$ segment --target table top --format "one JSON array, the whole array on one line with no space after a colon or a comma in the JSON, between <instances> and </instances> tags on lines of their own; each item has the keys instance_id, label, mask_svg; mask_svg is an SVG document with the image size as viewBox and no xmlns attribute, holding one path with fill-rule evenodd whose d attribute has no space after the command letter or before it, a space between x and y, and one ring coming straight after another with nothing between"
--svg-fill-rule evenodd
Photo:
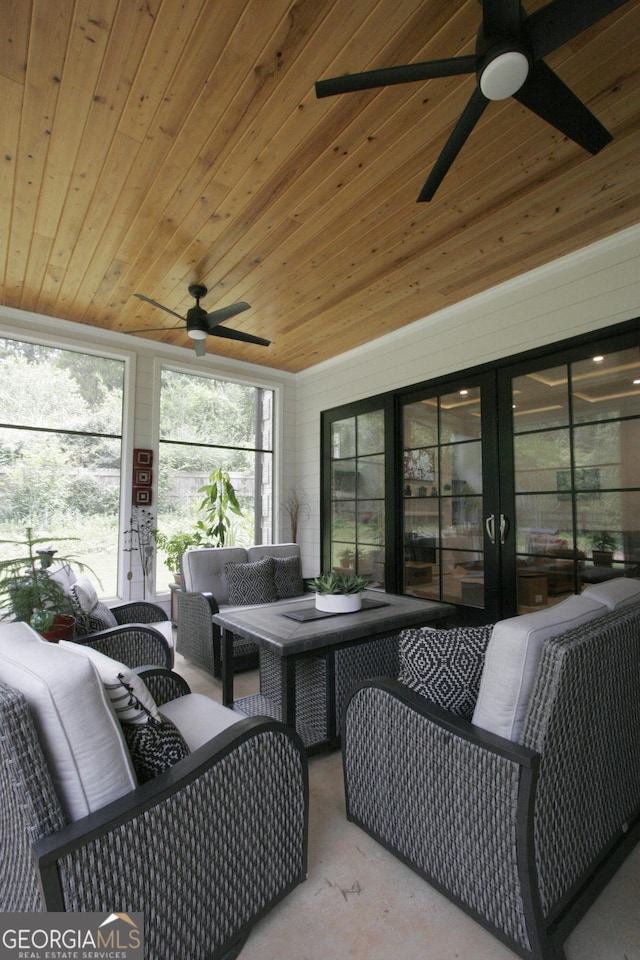
<instances>
[{"instance_id":1,"label":"table top","mask_svg":"<svg viewBox=\"0 0 640 960\"><path fill-rule=\"evenodd\" d=\"M365 638L381 637L412 626L419 626L451 616L456 608L446 603L384 593L377 591L365 591L363 597L384 603L355 612L305 621L290 619L286 613L301 611L303 602L311 608L315 606L315 596L311 595L288 602L243 609L236 612L231 607L215 615L212 619L221 627L271 649L280 656L287 656L320 649Z\"/></svg>"}]
</instances>

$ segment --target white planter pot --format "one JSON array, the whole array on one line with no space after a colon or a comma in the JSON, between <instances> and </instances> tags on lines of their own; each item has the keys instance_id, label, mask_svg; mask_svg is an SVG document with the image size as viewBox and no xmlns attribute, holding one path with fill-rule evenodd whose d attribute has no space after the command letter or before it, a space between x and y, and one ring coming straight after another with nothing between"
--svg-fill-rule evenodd
<instances>
[{"instance_id":1,"label":"white planter pot","mask_svg":"<svg viewBox=\"0 0 640 960\"><path fill-rule=\"evenodd\" d=\"M318 610L331 613L348 613L360 610L362 606L362 593L348 594L322 594L316 593L315 605Z\"/></svg>"}]
</instances>

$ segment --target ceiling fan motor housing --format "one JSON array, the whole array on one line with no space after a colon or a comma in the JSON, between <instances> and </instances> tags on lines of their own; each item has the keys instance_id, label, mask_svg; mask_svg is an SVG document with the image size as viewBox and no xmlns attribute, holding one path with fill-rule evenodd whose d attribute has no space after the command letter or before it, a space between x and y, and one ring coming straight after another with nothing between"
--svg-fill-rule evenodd
<instances>
[{"instance_id":1,"label":"ceiling fan motor housing","mask_svg":"<svg viewBox=\"0 0 640 960\"><path fill-rule=\"evenodd\" d=\"M194 340L205 339L209 331L207 321L207 312L204 308L200 307L199 300L205 296L207 292L207 287L199 284L193 284L188 287L190 295L196 299L196 306L192 307L187 311L186 320L187 332L189 337Z\"/></svg>"},{"instance_id":2,"label":"ceiling fan motor housing","mask_svg":"<svg viewBox=\"0 0 640 960\"><path fill-rule=\"evenodd\" d=\"M207 320L207 312L199 304L187 310L186 320L187 332L191 339L205 339L209 331Z\"/></svg>"}]
</instances>

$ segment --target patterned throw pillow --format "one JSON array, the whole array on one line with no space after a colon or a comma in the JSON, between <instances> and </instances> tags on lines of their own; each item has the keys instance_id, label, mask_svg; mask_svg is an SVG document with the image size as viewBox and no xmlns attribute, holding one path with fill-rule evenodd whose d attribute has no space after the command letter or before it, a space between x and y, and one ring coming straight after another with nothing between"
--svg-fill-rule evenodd
<instances>
[{"instance_id":1,"label":"patterned throw pillow","mask_svg":"<svg viewBox=\"0 0 640 960\"><path fill-rule=\"evenodd\" d=\"M300 557L274 557L274 580L278 599L283 599L297 597L304 593L304 584L302 576Z\"/></svg>"},{"instance_id":2,"label":"patterned throw pillow","mask_svg":"<svg viewBox=\"0 0 640 960\"><path fill-rule=\"evenodd\" d=\"M99 600L95 587L87 578L79 578L69 589L69 598L76 621L76 636L80 637L101 630L117 626L117 620L109 608Z\"/></svg>"},{"instance_id":3,"label":"patterned throw pillow","mask_svg":"<svg viewBox=\"0 0 640 960\"><path fill-rule=\"evenodd\" d=\"M427 628L403 630L400 634L399 650L400 656L400 681L429 700L460 716L471 719L477 698L486 650L493 628L493 624L477 627L464 627L441 630Z\"/></svg>"},{"instance_id":4,"label":"patterned throw pillow","mask_svg":"<svg viewBox=\"0 0 640 960\"><path fill-rule=\"evenodd\" d=\"M142 784L169 769L180 760L189 755L190 751L180 732L173 722L160 713L157 720L149 716L147 723L122 723L122 731L130 753L138 781Z\"/></svg>"},{"instance_id":5,"label":"patterned throw pillow","mask_svg":"<svg viewBox=\"0 0 640 960\"><path fill-rule=\"evenodd\" d=\"M255 562L247 563L226 563L225 568L228 584L229 604L234 605L272 603L278 598L274 579L274 562L272 557L267 557Z\"/></svg>"}]
</instances>

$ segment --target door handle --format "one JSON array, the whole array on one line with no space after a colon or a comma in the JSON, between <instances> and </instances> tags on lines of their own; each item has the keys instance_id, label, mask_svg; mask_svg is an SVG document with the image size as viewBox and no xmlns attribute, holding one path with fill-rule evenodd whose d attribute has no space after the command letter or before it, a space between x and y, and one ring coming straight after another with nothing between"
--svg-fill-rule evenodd
<instances>
[{"instance_id":1,"label":"door handle","mask_svg":"<svg viewBox=\"0 0 640 960\"><path fill-rule=\"evenodd\" d=\"M495 545L495 515L491 514L485 521L485 525L486 531L491 543Z\"/></svg>"},{"instance_id":2,"label":"door handle","mask_svg":"<svg viewBox=\"0 0 640 960\"><path fill-rule=\"evenodd\" d=\"M500 541L501 545L505 543L505 540L508 534L510 525L508 519L502 513L500 516Z\"/></svg>"}]
</instances>

